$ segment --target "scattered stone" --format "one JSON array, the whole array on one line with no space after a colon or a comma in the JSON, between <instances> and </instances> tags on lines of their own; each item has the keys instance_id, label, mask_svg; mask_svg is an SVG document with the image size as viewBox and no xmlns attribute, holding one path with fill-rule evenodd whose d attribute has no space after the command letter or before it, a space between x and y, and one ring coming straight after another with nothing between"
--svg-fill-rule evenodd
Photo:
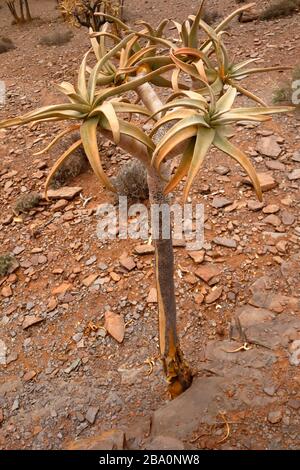
<instances>
[{"instance_id":1,"label":"scattered stone","mask_svg":"<svg viewBox=\"0 0 300 470\"><path fill-rule=\"evenodd\" d=\"M276 392L276 387L274 386L267 386L263 388L264 393L265 393L269 396L274 396Z\"/></svg>"},{"instance_id":2,"label":"scattered stone","mask_svg":"<svg viewBox=\"0 0 300 470\"><path fill-rule=\"evenodd\" d=\"M109 275L114 282L119 282L121 280L121 276L117 273L113 271L109 273Z\"/></svg>"},{"instance_id":3,"label":"scattered stone","mask_svg":"<svg viewBox=\"0 0 300 470\"><path fill-rule=\"evenodd\" d=\"M86 266L89 266L93 264L97 261L97 259L96 255L94 255L88 259L85 263Z\"/></svg>"},{"instance_id":4,"label":"scattered stone","mask_svg":"<svg viewBox=\"0 0 300 470\"><path fill-rule=\"evenodd\" d=\"M4 416L3 411L0 407L0 425L4 420Z\"/></svg>"},{"instance_id":5,"label":"scattered stone","mask_svg":"<svg viewBox=\"0 0 300 470\"><path fill-rule=\"evenodd\" d=\"M286 210L282 210L281 213L281 219L283 224L288 226L293 224L295 221L295 216L291 213Z\"/></svg>"},{"instance_id":6,"label":"scattered stone","mask_svg":"<svg viewBox=\"0 0 300 470\"><path fill-rule=\"evenodd\" d=\"M213 170L218 174L221 175L227 175L230 171L231 170L227 167L222 165L220 165L218 166Z\"/></svg>"},{"instance_id":7,"label":"scattered stone","mask_svg":"<svg viewBox=\"0 0 300 470\"><path fill-rule=\"evenodd\" d=\"M280 410L275 410L277 411L273 411L269 412L268 416L268 420L271 424L275 424L279 423L282 419L282 411Z\"/></svg>"},{"instance_id":8,"label":"scattered stone","mask_svg":"<svg viewBox=\"0 0 300 470\"><path fill-rule=\"evenodd\" d=\"M248 201L247 205L250 211L256 211L254 212L261 210L264 206L264 202L260 202L256 200L251 200L249 201Z\"/></svg>"},{"instance_id":9,"label":"scattered stone","mask_svg":"<svg viewBox=\"0 0 300 470\"><path fill-rule=\"evenodd\" d=\"M299 366L300 364L300 340L294 340L290 346L289 348L290 354L289 361L291 365L295 366Z\"/></svg>"},{"instance_id":10,"label":"scattered stone","mask_svg":"<svg viewBox=\"0 0 300 470\"><path fill-rule=\"evenodd\" d=\"M47 308L47 312L51 312L56 309L56 308L58 304L58 303L55 297L51 297L48 303Z\"/></svg>"},{"instance_id":11,"label":"scattered stone","mask_svg":"<svg viewBox=\"0 0 300 470\"><path fill-rule=\"evenodd\" d=\"M214 197L212 202L212 206L215 208L222 208L227 206L233 203L232 202L232 201L226 198L218 197Z\"/></svg>"},{"instance_id":12,"label":"scattered stone","mask_svg":"<svg viewBox=\"0 0 300 470\"><path fill-rule=\"evenodd\" d=\"M0 340L0 365L6 365L7 362L6 361L7 347L3 340Z\"/></svg>"},{"instance_id":13,"label":"scattered stone","mask_svg":"<svg viewBox=\"0 0 300 470\"><path fill-rule=\"evenodd\" d=\"M263 213L268 214L273 214L279 212L280 208L278 205L274 204L270 204L266 206L263 209Z\"/></svg>"},{"instance_id":14,"label":"scattered stone","mask_svg":"<svg viewBox=\"0 0 300 470\"><path fill-rule=\"evenodd\" d=\"M74 286L70 283L62 283L62 284L53 289L52 292L53 295L63 295Z\"/></svg>"},{"instance_id":15,"label":"scattered stone","mask_svg":"<svg viewBox=\"0 0 300 470\"><path fill-rule=\"evenodd\" d=\"M296 410L300 410L300 399L290 399L288 402L288 406L293 409Z\"/></svg>"},{"instance_id":16,"label":"scattered stone","mask_svg":"<svg viewBox=\"0 0 300 470\"><path fill-rule=\"evenodd\" d=\"M296 162L300 162L300 151L297 151L293 154L292 159L292 160Z\"/></svg>"},{"instance_id":17,"label":"scattered stone","mask_svg":"<svg viewBox=\"0 0 300 470\"><path fill-rule=\"evenodd\" d=\"M261 154L272 158L275 159L280 155L282 150L278 143L277 142L277 138L272 135L267 137L262 137L258 143L257 147L257 151Z\"/></svg>"},{"instance_id":18,"label":"scattered stone","mask_svg":"<svg viewBox=\"0 0 300 470\"><path fill-rule=\"evenodd\" d=\"M276 227L280 225L281 223L281 219L277 216L273 214L271 214L264 218L264 222L268 224L272 225Z\"/></svg>"},{"instance_id":19,"label":"scattered stone","mask_svg":"<svg viewBox=\"0 0 300 470\"><path fill-rule=\"evenodd\" d=\"M82 284L86 287L90 287L95 281L98 277L98 274L92 274L90 275L86 278L82 280Z\"/></svg>"},{"instance_id":20,"label":"scattered stone","mask_svg":"<svg viewBox=\"0 0 300 470\"><path fill-rule=\"evenodd\" d=\"M156 303L158 302L157 293L157 289L154 287L153 286L150 290L146 301L148 302L146 303Z\"/></svg>"},{"instance_id":21,"label":"scattered stone","mask_svg":"<svg viewBox=\"0 0 300 470\"><path fill-rule=\"evenodd\" d=\"M213 278L219 276L222 271L221 270L218 266L211 264L209 265L205 265L198 268L195 272L196 276L197 276L203 280L207 283Z\"/></svg>"},{"instance_id":22,"label":"scattered stone","mask_svg":"<svg viewBox=\"0 0 300 470\"><path fill-rule=\"evenodd\" d=\"M120 343L122 343L124 339L125 331L125 324L123 315L120 315L110 311L106 311L108 312L105 312L105 324L104 326L107 331L114 339Z\"/></svg>"},{"instance_id":23,"label":"scattered stone","mask_svg":"<svg viewBox=\"0 0 300 470\"><path fill-rule=\"evenodd\" d=\"M139 245L134 248L135 253L139 255L144 255L153 254L155 251L155 249L153 245L149 245L145 244L143 245Z\"/></svg>"},{"instance_id":24,"label":"scattered stone","mask_svg":"<svg viewBox=\"0 0 300 470\"><path fill-rule=\"evenodd\" d=\"M23 378L25 382L28 382L32 380L37 374L34 370L33 370L26 372Z\"/></svg>"},{"instance_id":25,"label":"scattered stone","mask_svg":"<svg viewBox=\"0 0 300 470\"><path fill-rule=\"evenodd\" d=\"M188 255L192 258L195 263L200 264L204 261L205 254L204 250L199 250L201 251L192 251L188 252Z\"/></svg>"},{"instance_id":26,"label":"scattered stone","mask_svg":"<svg viewBox=\"0 0 300 470\"><path fill-rule=\"evenodd\" d=\"M97 415L99 410L99 407L94 407L90 406L86 414L85 418L90 424L94 424Z\"/></svg>"},{"instance_id":27,"label":"scattered stone","mask_svg":"<svg viewBox=\"0 0 300 470\"><path fill-rule=\"evenodd\" d=\"M296 169L294 170L290 173L288 174L288 178L291 182L292 181L300 179L300 169Z\"/></svg>"},{"instance_id":28,"label":"scattered stone","mask_svg":"<svg viewBox=\"0 0 300 470\"><path fill-rule=\"evenodd\" d=\"M65 187L67 186L56 189L52 189L48 190L47 195L48 199L60 199L71 200L76 196L82 191L82 187ZM42 197L44 197L44 194L42 194Z\"/></svg>"},{"instance_id":29,"label":"scattered stone","mask_svg":"<svg viewBox=\"0 0 300 470\"><path fill-rule=\"evenodd\" d=\"M278 184L275 180L271 174L267 173L257 173L258 178L261 186L262 191L265 192L274 189ZM243 179L243 181L245 184L252 185L252 184L251 180L247 177L248 178Z\"/></svg>"},{"instance_id":30,"label":"scattered stone","mask_svg":"<svg viewBox=\"0 0 300 470\"><path fill-rule=\"evenodd\" d=\"M215 237L213 240L213 241L215 244L229 248L235 248L237 247L237 243L236 240L229 238L219 237Z\"/></svg>"},{"instance_id":31,"label":"scattered stone","mask_svg":"<svg viewBox=\"0 0 300 470\"><path fill-rule=\"evenodd\" d=\"M213 288L209 294L205 297L205 302L208 304L210 304L214 302L219 299L222 294L223 290L223 289L220 285L220 287Z\"/></svg>"},{"instance_id":32,"label":"scattered stone","mask_svg":"<svg viewBox=\"0 0 300 470\"><path fill-rule=\"evenodd\" d=\"M268 169L278 171L285 171L286 168L284 164L279 161L273 160L269 160L271 161L265 161L265 164Z\"/></svg>"},{"instance_id":33,"label":"scattered stone","mask_svg":"<svg viewBox=\"0 0 300 470\"><path fill-rule=\"evenodd\" d=\"M52 211L54 211L54 212L63 210L69 203L66 199L59 199L56 203L51 206Z\"/></svg>"},{"instance_id":34,"label":"scattered stone","mask_svg":"<svg viewBox=\"0 0 300 470\"><path fill-rule=\"evenodd\" d=\"M11 412L15 411L19 409L19 400L20 399L16 398L13 403L11 411L13 411Z\"/></svg>"},{"instance_id":35,"label":"scattered stone","mask_svg":"<svg viewBox=\"0 0 300 470\"><path fill-rule=\"evenodd\" d=\"M4 298L8 298L12 296L13 296L13 292L11 288L11 286L4 286L1 290L1 294Z\"/></svg>"},{"instance_id":36,"label":"scattered stone","mask_svg":"<svg viewBox=\"0 0 300 470\"><path fill-rule=\"evenodd\" d=\"M123 266L127 271L131 271L136 267L136 263L135 263L133 258L126 255L124 255L120 257L119 261L122 267Z\"/></svg>"},{"instance_id":37,"label":"scattered stone","mask_svg":"<svg viewBox=\"0 0 300 470\"><path fill-rule=\"evenodd\" d=\"M67 374L69 374L73 371L78 368L81 363L81 359L79 358L75 360L70 364L70 366L65 369L64 368L64 372Z\"/></svg>"},{"instance_id":38,"label":"scattered stone","mask_svg":"<svg viewBox=\"0 0 300 470\"><path fill-rule=\"evenodd\" d=\"M27 315L29 316L26 316L23 322L22 327L24 330L32 326L42 322L45 319L39 316L31 315Z\"/></svg>"}]
</instances>

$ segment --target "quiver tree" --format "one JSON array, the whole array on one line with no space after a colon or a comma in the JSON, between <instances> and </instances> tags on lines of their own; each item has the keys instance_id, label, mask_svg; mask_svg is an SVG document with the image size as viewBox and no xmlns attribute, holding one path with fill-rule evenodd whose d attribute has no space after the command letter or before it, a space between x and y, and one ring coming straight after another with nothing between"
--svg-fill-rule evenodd
<instances>
[{"instance_id":1,"label":"quiver tree","mask_svg":"<svg viewBox=\"0 0 300 470\"><path fill-rule=\"evenodd\" d=\"M121 20L122 16L124 0L58 0L58 5L64 19L74 25L78 25L93 29L95 31L100 31L101 26L107 21L100 13L105 13L118 16Z\"/></svg>"},{"instance_id":2,"label":"quiver tree","mask_svg":"<svg viewBox=\"0 0 300 470\"><path fill-rule=\"evenodd\" d=\"M59 133L39 155L48 150L60 139L69 133L79 130L80 138L63 153L49 173L45 186L46 195L50 181L56 172L77 147L83 146L91 167L102 185L111 191L115 190L112 182L104 171L97 143L97 134L107 138L139 160L147 170L151 204L169 204L170 194L184 181L183 202L187 199L192 185L210 148L214 146L238 162L249 176L258 197L262 199L261 187L255 170L247 155L230 141L234 134L234 125L242 121L264 122L270 119L272 114L292 111L294 107L269 107L258 97L240 85L240 80L253 74L286 69L282 67L257 68L249 66L257 59L249 59L240 63L233 63L223 41L223 33L229 23L249 6L240 7L214 29L201 19L203 0L196 16L192 15L182 24L173 21L179 34L176 44L163 33L170 20L163 20L156 29L147 23L140 21L141 29L131 29L120 20L104 13L104 17L118 26L117 34L109 31L109 25L105 24L99 33L90 31L91 42L96 62L92 67L86 64L91 62L91 50L86 53L80 66L77 84L63 82L58 88L67 97L69 102L42 108L19 117L0 122L0 128L24 125L31 122L72 121L72 125ZM170 235L164 239L161 232L167 222L161 217L158 230L154 236L155 252L155 273L158 297L160 350L170 394L173 398L191 385L192 374L182 355L176 328L176 307L174 281L174 262L171 229L167 227ZM240 107L235 105L238 91L255 102L256 106ZM169 93L163 104L153 86L166 88ZM180 156L180 163L172 175L170 163L175 156ZM133 124L128 118L132 113L140 115L139 124ZM182 83L182 77L191 77L190 85Z\"/></svg>"},{"instance_id":3,"label":"quiver tree","mask_svg":"<svg viewBox=\"0 0 300 470\"><path fill-rule=\"evenodd\" d=\"M18 8L16 5L16 0L12 0L10 1L6 1L6 3L13 17L16 24L19 24L27 22L32 20L32 16L31 16L29 4L28 0L19 0L18 3L19 7L19 11L18 13Z\"/></svg>"}]
</instances>

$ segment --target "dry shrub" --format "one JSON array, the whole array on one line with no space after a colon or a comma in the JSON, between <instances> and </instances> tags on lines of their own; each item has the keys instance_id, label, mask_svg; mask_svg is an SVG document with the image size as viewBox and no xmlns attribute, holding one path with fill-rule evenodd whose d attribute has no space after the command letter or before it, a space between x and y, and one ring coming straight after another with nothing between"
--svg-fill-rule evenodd
<instances>
[{"instance_id":1,"label":"dry shrub","mask_svg":"<svg viewBox=\"0 0 300 470\"><path fill-rule=\"evenodd\" d=\"M127 196L130 201L146 200L149 196L149 191L147 181L147 173L143 165L137 160L133 160L124 164L119 172L116 177L112 179L115 187L119 196Z\"/></svg>"},{"instance_id":2,"label":"dry shrub","mask_svg":"<svg viewBox=\"0 0 300 470\"><path fill-rule=\"evenodd\" d=\"M11 274L19 265L18 261L16 260L14 256L8 253L4 253L6 254L0 255L0 276L6 276L7 274Z\"/></svg>"},{"instance_id":3,"label":"dry shrub","mask_svg":"<svg viewBox=\"0 0 300 470\"><path fill-rule=\"evenodd\" d=\"M32 209L38 206L41 200L41 195L37 193L33 192L31 193L25 194L19 197L14 206L13 209L16 214L25 213L29 212Z\"/></svg>"},{"instance_id":4,"label":"dry shrub","mask_svg":"<svg viewBox=\"0 0 300 470\"><path fill-rule=\"evenodd\" d=\"M276 0L261 13L260 18L262 20L269 20L288 16L298 11L298 10L300 6L300 0Z\"/></svg>"},{"instance_id":5,"label":"dry shrub","mask_svg":"<svg viewBox=\"0 0 300 470\"><path fill-rule=\"evenodd\" d=\"M7 52L10 50L15 49L15 47L13 43L10 39L5 37L1 37L0 40L0 54L3 53Z\"/></svg>"},{"instance_id":6,"label":"dry shrub","mask_svg":"<svg viewBox=\"0 0 300 470\"><path fill-rule=\"evenodd\" d=\"M78 176L88 169L88 161L83 151L79 149L71 155L63 164L59 170L55 174L51 181L51 188L58 188L65 185L68 181Z\"/></svg>"},{"instance_id":7,"label":"dry shrub","mask_svg":"<svg viewBox=\"0 0 300 470\"><path fill-rule=\"evenodd\" d=\"M58 30L46 35L41 37L40 42L41 45L54 46L59 46L63 45L67 43L72 39L73 35L72 31L68 30L64 31L60 31Z\"/></svg>"}]
</instances>

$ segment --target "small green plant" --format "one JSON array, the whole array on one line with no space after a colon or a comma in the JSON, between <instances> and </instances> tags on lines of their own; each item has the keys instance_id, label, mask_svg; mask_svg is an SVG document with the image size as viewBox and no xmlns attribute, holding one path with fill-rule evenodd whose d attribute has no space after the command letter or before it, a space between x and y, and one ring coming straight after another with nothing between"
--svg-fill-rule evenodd
<instances>
[{"instance_id":1,"label":"small green plant","mask_svg":"<svg viewBox=\"0 0 300 470\"><path fill-rule=\"evenodd\" d=\"M130 201L137 201L144 200L148 199L149 195L149 190L147 182L147 172L145 168L139 161L134 160L124 164L116 177L112 178L113 183L117 193L120 196L127 196Z\"/></svg>"},{"instance_id":2,"label":"small green plant","mask_svg":"<svg viewBox=\"0 0 300 470\"><path fill-rule=\"evenodd\" d=\"M0 255L0 276L5 276L8 274L10 274L17 268L18 264L17 260L16 260L12 254L6 253L7 254Z\"/></svg>"},{"instance_id":3,"label":"small green plant","mask_svg":"<svg viewBox=\"0 0 300 470\"><path fill-rule=\"evenodd\" d=\"M69 30L65 31L61 31L57 30L47 35L41 37L40 42L38 42L42 45L53 46L59 46L63 45L67 43L72 39L73 35L72 31Z\"/></svg>"},{"instance_id":4,"label":"small green plant","mask_svg":"<svg viewBox=\"0 0 300 470\"><path fill-rule=\"evenodd\" d=\"M30 211L32 209L38 206L41 200L41 195L37 193L32 192L32 193L25 194L19 197L15 204L13 208L14 212L18 215L22 213L26 213Z\"/></svg>"},{"instance_id":5,"label":"small green plant","mask_svg":"<svg viewBox=\"0 0 300 470\"><path fill-rule=\"evenodd\" d=\"M7 52L13 49L15 49L15 47L13 43L10 39L5 37L1 37L0 40L0 54L3 53Z\"/></svg>"},{"instance_id":6,"label":"small green plant","mask_svg":"<svg viewBox=\"0 0 300 470\"><path fill-rule=\"evenodd\" d=\"M276 0L262 12L260 16L260 20L269 20L284 17L291 15L296 12L297 12L300 6L300 0Z\"/></svg>"}]
</instances>

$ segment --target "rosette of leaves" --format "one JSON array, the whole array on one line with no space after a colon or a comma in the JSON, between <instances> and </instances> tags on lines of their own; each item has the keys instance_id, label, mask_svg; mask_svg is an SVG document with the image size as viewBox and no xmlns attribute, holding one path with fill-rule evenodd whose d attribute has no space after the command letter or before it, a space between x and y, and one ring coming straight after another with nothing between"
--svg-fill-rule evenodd
<instances>
[{"instance_id":1,"label":"rosette of leaves","mask_svg":"<svg viewBox=\"0 0 300 470\"><path fill-rule=\"evenodd\" d=\"M262 122L270 119L271 114L293 111L294 107L276 107L232 108L238 91L230 86L224 95L217 100L210 86L207 85L211 101L206 100L203 96L193 91L181 92L183 97L172 100L161 108L160 113L170 111L158 120L152 131L151 136L162 126L173 121L178 121L166 133L157 146L153 154L152 163L158 171L161 165L171 151L181 144L186 144L180 163L175 173L165 188L166 195L171 191L187 176L184 192L184 200L186 200L193 182L198 173L205 158L212 145L228 155L239 163L250 177L259 200L262 200L262 193L258 177L254 168L246 154L229 141L233 130L232 125L244 121L251 121Z\"/></svg>"},{"instance_id":2,"label":"rosette of leaves","mask_svg":"<svg viewBox=\"0 0 300 470\"><path fill-rule=\"evenodd\" d=\"M241 86L238 82L243 79L258 73L265 73L273 71L281 71L291 69L283 66L248 68L250 64L259 59L250 59L237 64L230 60L227 50L221 38L225 33L225 29L232 20L242 12L252 7L255 4L249 4L237 9L227 17L214 29L202 19L203 7L205 0L203 0L196 15L190 15L185 22L181 24L174 22L179 34L182 45L182 47L171 50L171 55L172 59L177 66L177 70L173 74L173 88L178 91L178 78L181 71L190 75L193 79L202 81L204 76L212 88L215 94L221 94L224 85L229 85L233 86L242 94L266 107L266 103L253 93ZM201 45L198 38L199 32L199 27L209 37ZM205 87L199 90L202 94L207 94L207 90Z\"/></svg>"},{"instance_id":3,"label":"rosette of leaves","mask_svg":"<svg viewBox=\"0 0 300 470\"><path fill-rule=\"evenodd\" d=\"M118 86L114 86L97 90L98 74L105 64L133 38L134 33L125 38L110 51L104 55L91 71L87 79L87 59L89 52L85 55L80 67L76 86L64 81L59 87L60 91L68 98L68 102L57 105L47 106L28 113L20 117L10 119L0 122L0 128L22 125L32 122L44 122L65 120L70 121L80 121L80 124L76 124L59 133L55 138L39 155L48 150L59 140L67 134L76 130L80 130L80 139L71 145L60 157L52 169L46 181L46 191L53 176L73 151L82 145L93 170L103 185L114 191L113 186L103 169L97 143L97 128L101 128L111 131L114 142L118 144L122 134L126 135L141 142L150 150L154 150L154 145L150 138L137 126L120 118L118 113L139 113L148 117L150 112L144 107L121 100L118 96L131 90L148 81L154 76L160 73L160 69L138 77Z\"/></svg>"}]
</instances>

